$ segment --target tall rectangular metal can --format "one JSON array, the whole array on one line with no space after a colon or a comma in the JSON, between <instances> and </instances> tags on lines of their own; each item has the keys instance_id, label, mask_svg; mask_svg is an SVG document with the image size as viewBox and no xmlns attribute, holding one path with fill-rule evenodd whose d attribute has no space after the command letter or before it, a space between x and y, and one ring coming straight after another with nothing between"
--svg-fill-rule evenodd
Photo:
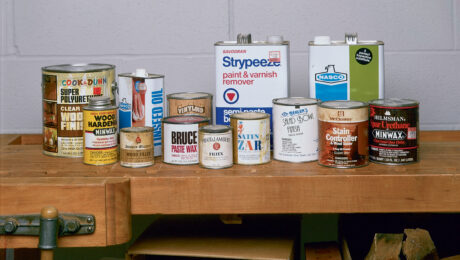
<instances>
[{"instance_id":1,"label":"tall rectangular metal can","mask_svg":"<svg viewBox=\"0 0 460 260\"><path fill-rule=\"evenodd\" d=\"M288 96L289 76L289 42L283 40L283 36L269 36L266 41L251 41L251 35L244 35L238 34L238 41L222 41L215 43L216 73L216 107L215 120L216 124L230 124L230 114L245 112L263 112L272 115L272 99Z\"/></svg>"},{"instance_id":2,"label":"tall rectangular metal can","mask_svg":"<svg viewBox=\"0 0 460 260\"><path fill-rule=\"evenodd\" d=\"M358 41L356 34L346 34L345 41L331 41L329 36L317 36L314 41L309 41L309 75L310 97L320 99L321 101L338 100L351 100L367 102L367 101L384 97L384 45L382 41Z\"/></svg>"},{"instance_id":3,"label":"tall rectangular metal can","mask_svg":"<svg viewBox=\"0 0 460 260\"><path fill-rule=\"evenodd\" d=\"M146 126L155 128L153 136L154 142L154 156L158 156L162 155L162 132L161 121L165 114L165 104L164 75L150 74L142 69L137 69L135 73L124 73L118 75L119 91L119 129L138 126L142 127Z\"/></svg>"}]
</instances>

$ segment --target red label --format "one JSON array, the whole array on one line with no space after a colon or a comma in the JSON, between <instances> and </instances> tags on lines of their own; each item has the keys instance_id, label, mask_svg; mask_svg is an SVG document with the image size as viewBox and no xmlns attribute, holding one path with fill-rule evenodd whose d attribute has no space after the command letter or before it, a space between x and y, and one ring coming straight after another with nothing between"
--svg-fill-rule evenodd
<instances>
[{"instance_id":1,"label":"red label","mask_svg":"<svg viewBox=\"0 0 460 260\"><path fill-rule=\"evenodd\" d=\"M269 62L281 62L280 59L280 51L269 51Z\"/></svg>"},{"instance_id":2,"label":"red label","mask_svg":"<svg viewBox=\"0 0 460 260\"><path fill-rule=\"evenodd\" d=\"M97 87L93 88L93 95L101 95L101 88L100 87Z\"/></svg>"}]
</instances>

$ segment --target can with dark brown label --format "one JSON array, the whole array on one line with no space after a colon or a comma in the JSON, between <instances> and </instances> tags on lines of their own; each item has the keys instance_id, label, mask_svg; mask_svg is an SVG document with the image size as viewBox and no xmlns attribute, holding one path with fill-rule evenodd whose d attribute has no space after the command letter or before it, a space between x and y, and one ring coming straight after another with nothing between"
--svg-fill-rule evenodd
<instances>
[{"instance_id":1,"label":"can with dark brown label","mask_svg":"<svg viewBox=\"0 0 460 260\"><path fill-rule=\"evenodd\" d=\"M325 166L339 168L351 168L364 166L368 164L368 104L363 102L355 101L328 101L320 103L318 108L319 130L319 164Z\"/></svg>"},{"instance_id":2,"label":"can with dark brown label","mask_svg":"<svg viewBox=\"0 0 460 260\"><path fill-rule=\"evenodd\" d=\"M419 102L411 99L392 98L390 99L383 99L373 100L369 102L370 107L369 146L369 157L372 162L397 165L413 163L418 161L419 131Z\"/></svg>"},{"instance_id":3,"label":"can with dark brown label","mask_svg":"<svg viewBox=\"0 0 460 260\"><path fill-rule=\"evenodd\" d=\"M212 120L212 95L208 93L200 92L183 92L179 93L175 93L167 95L168 105L168 116L185 115L197 115L204 116Z\"/></svg>"}]
</instances>

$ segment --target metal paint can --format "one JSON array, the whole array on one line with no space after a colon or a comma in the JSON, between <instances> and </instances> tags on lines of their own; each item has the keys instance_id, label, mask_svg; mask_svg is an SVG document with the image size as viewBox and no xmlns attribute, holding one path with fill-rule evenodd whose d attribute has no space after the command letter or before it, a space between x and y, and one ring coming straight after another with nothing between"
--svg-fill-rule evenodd
<instances>
[{"instance_id":1,"label":"metal paint can","mask_svg":"<svg viewBox=\"0 0 460 260\"><path fill-rule=\"evenodd\" d=\"M43 108L43 153L50 156L67 157L83 157L83 107L87 105L90 97L101 96L108 96L114 105L115 100L113 91L116 89L115 76L115 66L107 64L65 64L42 67L42 86Z\"/></svg>"},{"instance_id":2,"label":"metal paint can","mask_svg":"<svg viewBox=\"0 0 460 260\"><path fill-rule=\"evenodd\" d=\"M233 166L233 153L232 130L229 126L223 125L207 125L199 128L199 163L201 167L215 169L227 168Z\"/></svg>"},{"instance_id":3,"label":"metal paint can","mask_svg":"<svg viewBox=\"0 0 460 260\"><path fill-rule=\"evenodd\" d=\"M318 100L309 98L295 97L273 99L273 156L275 160L294 162L305 162L318 160L318 129L317 106Z\"/></svg>"},{"instance_id":4,"label":"metal paint can","mask_svg":"<svg viewBox=\"0 0 460 260\"><path fill-rule=\"evenodd\" d=\"M109 97L101 96L97 97L89 98L89 105L83 108L84 133L83 137L84 149L83 163L87 164L94 165L104 165L116 163L118 158L117 107L112 105Z\"/></svg>"},{"instance_id":5,"label":"metal paint can","mask_svg":"<svg viewBox=\"0 0 460 260\"><path fill-rule=\"evenodd\" d=\"M256 112L243 112L245 113L232 114L230 117L230 124L233 129L233 148L234 164L253 165L262 164L270 162L270 115L266 113Z\"/></svg>"},{"instance_id":6,"label":"metal paint can","mask_svg":"<svg viewBox=\"0 0 460 260\"><path fill-rule=\"evenodd\" d=\"M154 156L160 156L162 152L161 134L161 121L165 114L164 95L164 76L162 75L147 73L145 69L136 69L136 73L124 73L118 75L119 87L119 119L120 129L128 127L154 127L153 137L154 147Z\"/></svg>"},{"instance_id":7,"label":"metal paint can","mask_svg":"<svg viewBox=\"0 0 460 260\"><path fill-rule=\"evenodd\" d=\"M163 162L171 164L183 165L198 164L199 162L199 153L198 132L200 127L209 124L209 118L196 115L192 115L188 116L175 116L167 117L162 120L163 134Z\"/></svg>"},{"instance_id":8,"label":"metal paint can","mask_svg":"<svg viewBox=\"0 0 460 260\"><path fill-rule=\"evenodd\" d=\"M187 115L198 115L206 117L212 120L212 109L213 111L212 101L213 97L212 94L201 92L182 92L180 93L175 93L167 95L168 105L168 116Z\"/></svg>"},{"instance_id":9,"label":"metal paint can","mask_svg":"<svg viewBox=\"0 0 460 260\"><path fill-rule=\"evenodd\" d=\"M352 168L364 166L368 164L368 104L360 101L326 101L319 104L318 110L319 130L319 155L318 162L320 165L337 168Z\"/></svg>"},{"instance_id":10,"label":"metal paint can","mask_svg":"<svg viewBox=\"0 0 460 260\"><path fill-rule=\"evenodd\" d=\"M370 117L369 136L369 157L372 162L395 165L399 165L413 163L418 161L419 133L419 102L411 99L393 98L388 99L383 99L373 100L369 102Z\"/></svg>"},{"instance_id":11,"label":"metal paint can","mask_svg":"<svg viewBox=\"0 0 460 260\"><path fill-rule=\"evenodd\" d=\"M120 130L120 165L126 167L135 168L146 167L150 166L154 164L154 138L153 140L154 131L153 127L128 127Z\"/></svg>"}]
</instances>

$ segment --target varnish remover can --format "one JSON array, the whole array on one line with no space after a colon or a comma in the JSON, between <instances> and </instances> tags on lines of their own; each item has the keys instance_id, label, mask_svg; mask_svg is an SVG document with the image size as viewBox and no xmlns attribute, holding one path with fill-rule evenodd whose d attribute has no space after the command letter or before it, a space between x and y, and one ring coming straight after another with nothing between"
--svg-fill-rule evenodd
<instances>
[{"instance_id":1,"label":"varnish remover can","mask_svg":"<svg viewBox=\"0 0 460 260\"><path fill-rule=\"evenodd\" d=\"M314 41L309 42L309 75L310 97L319 99L323 101L336 100L354 100L366 102L370 100L384 97L384 45L382 41L358 41L357 34L345 34L345 41L331 41L329 36L319 36L315 37Z\"/></svg>"},{"instance_id":2,"label":"varnish remover can","mask_svg":"<svg viewBox=\"0 0 460 260\"><path fill-rule=\"evenodd\" d=\"M198 164L199 162L199 155L198 132L200 127L209 124L209 119L203 116L192 115L188 116L173 116L164 118L162 122L163 128L163 162L173 164L181 165Z\"/></svg>"},{"instance_id":3,"label":"varnish remover can","mask_svg":"<svg viewBox=\"0 0 460 260\"><path fill-rule=\"evenodd\" d=\"M402 164L413 163L418 161L419 133L419 102L414 100L398 98L373 100L369 102L370 108L369 147L370 150L369 155L370 160L374 162L386 164L393 164L397 165Z\"/></svg>"},{"instance_id":4,"label":"varnish remover can","mask_svg":"<svg viewBox=\"0 0 460 260\"><path fill-rule=\"evenodd\" d=\"M233 129L233 149L234 163L246 165L251 165L262 164L270 162L270 115L265 113L257 112L245 112L243 113L233 114L230 116L231 120L231 126Z\"/></svg>"},{"instance_id":5,"label":"varnish remover can","mask_svg":"<svg viewBox=\"0 0 460 260\"><path fill-rule=\"evenodd\" d=\"M154 164L154 152L153 135L154 129L151 127L128 127L120 130L120 165L126 167L137 168L150 166Z\"/></svg>"},{"instance_id":6,"label":"varnish remover can","mask_svg":"<svg viewBox=\"0 0 460 260\"><path fill-rule=\"evenodd\" d=\"M117 107L112 105L109 97L101 96L90 98L89 105L83 108L84 117L84 133L83 137L84 149L84 156L83 160L85 164L96 165L104 165L116 163L118 159L118 149L117 126Z\"/></svg>"},{"instance_id":7,"label":"varnish remover can","mask_svg":"<svg viewBox=\"0 0 460 260\"><path fill-rule=\"evenodd\" d=\"M213 111L212 100L213 96L211 94L202 92L182 92L180 93L175 93L167 95L168 105L168 116L185 115L197 115L204 116L212 120L212 109Z\"/></svg>"},{"instance_id":8,"label":"varnish remover can","mask_svg":"<svg viewBox=\"0 0 460 260\"><path fill-rule=\"evenodd\" d=\"M233 164L233 155L232 130L229 126L223 125L207 125L200 128L199 133L199 158L200 166L205 168L218 169L231 167Z\"/></svg>"},{"instance_id":9,"label":"varnish remover can","mask_svg":"<svg viewBox=\"0 0 460 260\"><path fill-rule=\"evenodd\" d=\"M351 168L364 166L368 164L368 104L363 102L355 101L328 101L320 103L318 108L319 130L319 164L325 166L339 168Z\"/></svg>"},{"instance_id":10,"label":"varnish remover can","mask_svg":"<svg viewBox=\"0 0 460 260\"><path fill-rule=\"evenodd\" d=\"M273 100L273 146L274 150L273 155L276 160L292 162L304 162L313 161L318 159L318 128L317 105L318 101L314 99L299 97L291 97L287 98L279 98Z\"/></svg>"},{"instance_id":11,"label":"varnish remover can","mask_svg":"<svg viewBox=\"0 0 460 260\"><path fill-rule=\"evenodd\" d=\"M108 96L114 105L115 103L114 95L112 92L115 88L115 66L107 64L66 64L42 67L43 120L43 137L44 135L43 150L44 154L53 156L66 157L83 157L83 107L87 105L90 97L101 96Z\"/></svg>"},{"instance_id":12,"label":"varnish remover can","mask_svg":"<svg viewBox=\"0 0 460 260\"><path fill-rule=\"evenodd\" d=\"M120 129L128 127L143 127L145 126L154 128L153 140L154 144L154 156L160 156L162 151L161 134L161 121L164 116L164 76L162 75L147 73L145 69L136 69L136 73L124 73L118 75L119 85L119 105Z\"/></svg>"}]
</instances>

